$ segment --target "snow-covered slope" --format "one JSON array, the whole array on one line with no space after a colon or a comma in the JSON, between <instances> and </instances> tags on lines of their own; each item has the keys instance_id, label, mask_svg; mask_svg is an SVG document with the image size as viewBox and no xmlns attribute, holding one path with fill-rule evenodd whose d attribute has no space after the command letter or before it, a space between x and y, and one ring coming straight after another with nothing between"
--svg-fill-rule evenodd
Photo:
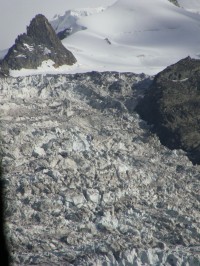
<instances>
[{"instance_id":1,"label":"snow-covered slope","mask_svg":"<svg viewBox=\"0 0 200 266\"><path fill-rule=\"evenodd\" d=\"M181 7L189 11L196 13L200 13L200 1L198 0L178 0L178 2L180 6Z\"/></svg>"},{"instance_id":2,"label":"snow-covered slope","mask_svg":"<svg viewBox=\"0 0 200 266\"><path fill-rule=\"evenodd\" d=\"M82 9L70 10L66 11L64 15L56 15L55 14L54 19L51 23L57 34L58 33L66 29L71 29L70 35L76 32L77 31L85 29L83 26L77 24L77 20L83 17L92 15L97 14L105 10L105 8L103 7L99 7L97 8L86 8Z\"/></svg>"},{"instance_id":3,"label":"snow-covered slope","mask_svg":"<svg viewBox=\"0 0 200 266\"><path fill-rule=\"evenodd\" d=\"M167 66L189 55L198 59L200 55L200 29L199 25L200 17L197 13L200 8L200 3L196 0L179 0L180 8L176 6L167 0L148 0L148 5L146 0L117 0L112 6L79 9L72 11L66 11L64 15L57 15L51 22L57 33L68 28L70 35L63 40L63 44L74 54L78 62L76 66L57 69L55 73L68 73L85 72L94 70L99 71L115 71L154 74L162 70ZM41 67L35 71L28 71L12 72L13 76L41 73L52 73L56 70L49 66ZM190 12L192 9L195 13Z\"/></svg>"},{"instance_id":4,"label":"snow-covered slope","mask_svg":"<svg viewBox=\"0 0 200 266\"><path fill-rule=\"evenodd\" d=\"M78 23L88 29L77 33L62 41L75 55L82 67L82 69L109 70L141 72L152 74L159 71L168 65L188 55L197 57L200 52L200 39L199 16L188 12L175 6L167 0L148 0L148 6L145 0L136 1L128 0L119 0L103 12L90 16L80 18Z\"/></svg>"}]
</instances>

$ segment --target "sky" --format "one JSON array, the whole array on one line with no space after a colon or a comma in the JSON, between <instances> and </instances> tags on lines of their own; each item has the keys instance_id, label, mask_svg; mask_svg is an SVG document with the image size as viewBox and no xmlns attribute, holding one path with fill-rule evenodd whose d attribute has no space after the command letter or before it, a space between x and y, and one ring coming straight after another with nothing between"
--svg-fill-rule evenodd
<instances>
[{"instance_id":1,"label":"sky","mask_svg":"<svg viewBox=\"0 0 200 266\"><path fill-rule=\"evenodd\" d=\"M67 10L79 8L90 7L108 6L117 1L115 0L0 0L0 50L6 49L13 45L15 40L18 35L25 32L26 28L29 24L31 19L37 14L40 13L44 14L47 18L51 20L54 15L58 14L63 15Z\"/></svg>"}]
</instances>

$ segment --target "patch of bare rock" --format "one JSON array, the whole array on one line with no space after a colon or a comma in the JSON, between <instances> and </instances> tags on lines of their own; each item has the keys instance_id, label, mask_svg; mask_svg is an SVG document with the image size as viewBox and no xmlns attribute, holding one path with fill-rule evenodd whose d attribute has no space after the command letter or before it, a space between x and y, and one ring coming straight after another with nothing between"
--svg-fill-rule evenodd
<instances>
[{"instance_id":1,"label":"patch of bare rock","mask_svg":"<svg viewBox=\"0 0 200 266\"><path fill-rule=\"evenodd\" d=\"M200 164L200 122L199 124L200 115L200 60L194 59L188 57L181 60L175 64L167 68L158 74L157 74L150 88L135 109L141 116L144 119L150 124L152 124L154 130L157 134L163 144L172 149L182 149L186 151L189 158L195 164Z\"/></svg>"}]
</instances>

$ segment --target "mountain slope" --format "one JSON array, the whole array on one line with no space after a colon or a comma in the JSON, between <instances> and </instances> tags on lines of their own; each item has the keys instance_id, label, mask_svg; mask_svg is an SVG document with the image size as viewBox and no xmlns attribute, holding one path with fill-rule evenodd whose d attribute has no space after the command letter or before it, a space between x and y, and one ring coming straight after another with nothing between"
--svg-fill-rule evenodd
<instances>
[{"instance_id":1,"label":"mountain slope","mask_svg":"<svg viewBox=\"0 0 200 266\"><path fill-rule=\"evenodd\" d=\"M152 85L145 96L137 107L137 109L143 119L147 120L149 123L154 125L154 129L160 138L161 142L165 145L173 149L182 149L187 151L189 158L195 163L200 164L200 128L199 124L200 110L200 89L199 85L200 81L200 60L196 60L188 57L168 67L156 76Z\"/></svg>"},{"instance_id":2,"label":"mountain slope","mask_svg":"<svg viewBox=\"0 0 200 266\"><path fill-rule=\"evenodd\" d=\"M177 0L179 4L180 7L184 8L184 9L194 13L200 13L200 1L198 0Z\"/></svg>"},{"instance_id":3,"label":"mountain slope","mask_svg":"<svg viewBox=\"0 0 200 266\"><path fill-rule=\"evenodd\" d=\"M78 9L74 11L68 11L63 15L58 15L50 22L59 35L61 39L68 37L62 41L66 47L71 50L78 60L77 64L71 68L67 68L57 69L57 73L68 73L85 72L93 70L102 71L106 70L125 71L129 71L139 73L143 72L151 74L155 74L162 70L169 65L189 55L195 58L199 58L200 50L199 46L200 40L199 15L187 11L192 11L197 13L200 7L199 1L191 0L179 0L180 9L167 0L149 0L147 5L145 0L137 1L133 1L129 0L123 1L118 0L109 7L90 8ZM48 64L45 69L41 68L37 71L19 72L11 73L15 76L46 72L51 73L55 70ZM0 56L6 54L1 51ZM101 1L98 5L101 6Z\"/></svg>"},{"instance_id":4,"label":"mountain slope","mask_svg":"<svg viewBox=\"0 0 200 266\"><path fill-rule=\"evenodd\" d=\"M200 40L199 15L190 12L178 7L166 0L149 0L147 5L145 0L138 1L126 0L119 0L110 6L105 8L89 8L72 11L67 11L64 15L55 17L51 22L52 25L64 44L76 57L78 63L72 67L63 67L56 70L56 73L70 73L85 72L93 70L100 71L116 71L155 74L162 70L169 65L189 55L195 58L199 58L200 52ZM12 72L13 76L27 75L41 73L53 73L54 69L48 64L45 68L41 68L36 71ZM179 3L186 8L194 6L195 11L198 7L198 2L192 1L193 5L187 1Z\"/></svg>"},{"instance_id":5,"label":"mountain slope","mask_svg":"<svg viewBox=\"0 0 200 266\"><path fill-rule=\"evenodd\" d=\"M156 73L168 65L177 61L180 59L189 55L198 57L200 50L199 46L200 40L199 16L186 11L175 6L167 0L150 0L147 5L145 0L137 1L132 1L128 0L124 1L120 0L104 11L98 14L80 18L78 24L88 29L73 34L63 41L63 45L68 45L76 56L83 69L106 70L131 71L135 72ZM155 8L148 8L150 6Z\"/></svg>"}]
</instances>

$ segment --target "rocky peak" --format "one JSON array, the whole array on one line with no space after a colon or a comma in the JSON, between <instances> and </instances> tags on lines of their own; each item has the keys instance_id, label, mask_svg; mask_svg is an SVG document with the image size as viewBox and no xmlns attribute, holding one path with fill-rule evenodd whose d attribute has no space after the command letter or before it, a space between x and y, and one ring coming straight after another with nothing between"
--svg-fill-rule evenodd
<instances>
[{"instance_id":1,"label":"rocky peak","mask_svg":"<svg viewBox=\"0 0 200 266\"><path fill-rule=\"evenodd\" d=\"M27 36L34 39L35 43L41 44L42 43L47 45L48 46L53 46L59 44L60 44L60 42L54 30L51 25L43 14L38 14L32 20L27 28Z\"/></svg>"},{"instance_id":2,"label":"rocky peak","mask_svg":"<svg viewBox=\"0 0 200 266\"><path fill-rule=\"evenodd\" d=\"M9 69L18 70L22 68L35 69L41 65L43 61L51 59L54 63L54 67L58 67L65 64L70 65L74 64L77 61L71 52L65 48L57 36L54 30L48 21L43 15L40 14L33 18L30 24L27 28L27 33L22 34L18 36L16 40L14 45L10 48L7 54L0 64L0 75L9 75Z\"/></svg>"}]
</instances>

